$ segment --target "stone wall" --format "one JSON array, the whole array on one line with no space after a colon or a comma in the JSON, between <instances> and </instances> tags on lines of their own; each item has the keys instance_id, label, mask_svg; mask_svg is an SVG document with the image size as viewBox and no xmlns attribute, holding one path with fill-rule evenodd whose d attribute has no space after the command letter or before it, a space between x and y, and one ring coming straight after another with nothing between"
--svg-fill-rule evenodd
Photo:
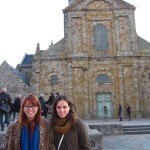
<instances>
[{"instance_id":1,"label":"stone wall","mask_svg":"<svg viewBox=\"0 0 150 150\"><path fill-rule=\"evenodd\" d=\"M135 7L125 2L118 0L92 1L94 0L82 0L64 9L64 25L65 35L64 39L54 45L45 51L40 51L36 52L33 63L33 74L32 87L34 92L38 95L42 92L44 94L46 99L48 99L50 92L58 92L67 95L70 100L76 105L78 114L82 118L102 118L103 111L101 107L106 104L109 106L110 118L117 118L118 116L117 112L119 103L123 108L123 115L126 115L126 106L128 103L131 107L132 113L132 117L150 116L149 102L150 88L150 65L150 56L148 48L150 44L145 44L145 48L137 44L137 37L135 25L135 19L134 15ZM97 25L101 25L106 27L107 33L108 46L107 50L97 50L94 46L94 27ZM99 75L107 75L111 80L111 82L97 82L96 80ZM97 97L105 94L112 95L108 104L105 100L101 102ZM54 74L58 77L58 84L54 85L51 84L51 78Z\"/></svg>"},{"instance_id":2,"label":"stone wall","mask_svg":"<svg viewBox=\"0 0 150 150\"><path fill-rule=\"evenodd\" d=\"M103 137L102 133L95 129L89 129L88 131L90 139L90 143L91 143L92 150L102 150L103 148Z\"/></svg>"},{"instance_id":3,"label":"stone wall","mask_svg":"<svg viewBox=\"0 0 150 150\"><path fill-rule=\"evenodd\" d=\"M103 134L101 135L122 135L123 133L123 125L121 124L104 124L100 125L89 125L90 130L91 129L95 129L101 133Z\"/></svg>"}]
</instances>

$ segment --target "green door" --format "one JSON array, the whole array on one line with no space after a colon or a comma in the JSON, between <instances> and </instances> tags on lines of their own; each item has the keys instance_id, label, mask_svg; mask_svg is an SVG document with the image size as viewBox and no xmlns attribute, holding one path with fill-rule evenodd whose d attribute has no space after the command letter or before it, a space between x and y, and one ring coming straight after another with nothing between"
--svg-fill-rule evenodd
<instances>
[{"instance_id":1,"label":"green door","mask_svg":"<svg viewBox=\"0 0 150 150\"><path fill-rule=\"evenodd\" d=\"M112 94L110 93L98 93L97 96L97 117L99 118L103 118L104 114L103 107L106 106L107 106L108 112L107 118L108 116L108 118L112 118Z\"/></svg>"}]
</instances>

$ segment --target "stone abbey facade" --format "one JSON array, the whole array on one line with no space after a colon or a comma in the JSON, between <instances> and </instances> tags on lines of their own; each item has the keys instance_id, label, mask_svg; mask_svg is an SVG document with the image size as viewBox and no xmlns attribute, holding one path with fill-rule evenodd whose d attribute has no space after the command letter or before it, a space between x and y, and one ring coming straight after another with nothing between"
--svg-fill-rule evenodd
<instances>
[{"instance_id":1,"label":"stone abbey facade","mask_svg":"<svg viewBox=\"0 0 150 150\"><path fill-rule=\"evenodd\" d=\"M126 111L126 105L129 104L132 110L132 117L150 117L150 43L138 36L136 32L135 16L134 15L135 7L132 5L122 0L69 0L69 6L63 10L64 16L64 38L57 43L51 46L46 50L40 50L40 45L38 44L32 63L32 69L31 89L38 95L42 92L47 99L51 91L58 92L67 95L69 99L75 103L79 115L83 118L103 118L103 107L105 104L108 108L108 118L117 118L118 116L117 112L119 103L121 104L125 115Z\"/></svg>"}]
</instances>

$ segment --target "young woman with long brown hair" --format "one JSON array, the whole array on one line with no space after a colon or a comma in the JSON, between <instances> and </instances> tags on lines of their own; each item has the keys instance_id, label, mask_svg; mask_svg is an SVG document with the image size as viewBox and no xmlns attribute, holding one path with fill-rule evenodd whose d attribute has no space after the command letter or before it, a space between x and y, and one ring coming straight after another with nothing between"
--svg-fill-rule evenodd
<instances>
[{"instance_id":1,"label":"young woman with long brown hair","mask_svg":"<svg viewBox=\"0 0 150 150\"><path fill-rule=\"evenodd\" d=\"M70 101L69 101L65 95L60 95L54 102L53 107L53 111L51 121L52 126L54 130L54 143L57 149L58 150L91 150L91 148L89 136L87 130L87 128L80 118L77 116L76 112L76 108L74 104Z\"/></svg>"}]
</instances>

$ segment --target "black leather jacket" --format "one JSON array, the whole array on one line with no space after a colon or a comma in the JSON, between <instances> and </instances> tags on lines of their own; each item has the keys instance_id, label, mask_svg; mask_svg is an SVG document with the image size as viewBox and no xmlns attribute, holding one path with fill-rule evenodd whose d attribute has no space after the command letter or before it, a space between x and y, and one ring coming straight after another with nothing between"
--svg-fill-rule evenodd
<instances>
[{"instance_id":1,"label":"black leather jacket","mask_svg":"<svg viewBox=\"0 0 150 150\"><path fill-rule=\"evenodd\" d=\"M1 92L0 95L0 104L5 103L9 105L11 105L11 99L10 95L4 92Z\"/></svg>"}]
</instances>

